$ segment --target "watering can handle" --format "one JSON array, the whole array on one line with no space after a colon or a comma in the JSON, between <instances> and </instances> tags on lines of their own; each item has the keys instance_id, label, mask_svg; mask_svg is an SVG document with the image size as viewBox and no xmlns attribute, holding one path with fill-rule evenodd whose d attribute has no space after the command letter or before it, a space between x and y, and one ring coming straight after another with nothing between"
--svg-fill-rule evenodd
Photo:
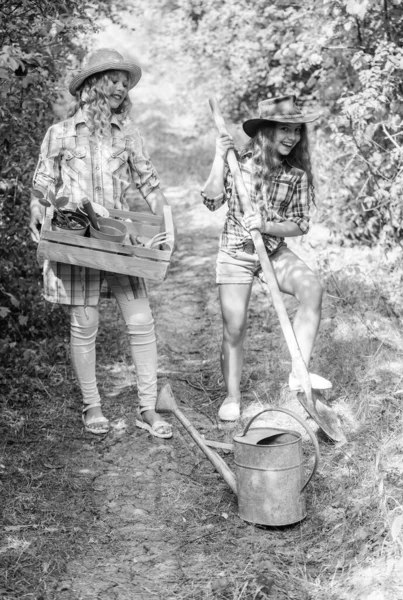
<instances>
[{"instance_id":1,"label":"watering can handle","mask_svg":"<svg viewBox=\"0 0 403 600\"><path fill-rule=\"evenodd\" d=\"M311 428L307 425L303 419L296 414L291 411L287 409L279 408L270 408L264 410L257 414L250 420L245 429L242 435L245 436L254 420L261 415L266 412L282 412L296 419L305 429L309 435L314 447L315 453L315 462L312 470L307 480L301 490L301 494L311 480L317 469L319 462L320 456L320 452L318 443L315 435Z\"/></svg>"}]
</instances>

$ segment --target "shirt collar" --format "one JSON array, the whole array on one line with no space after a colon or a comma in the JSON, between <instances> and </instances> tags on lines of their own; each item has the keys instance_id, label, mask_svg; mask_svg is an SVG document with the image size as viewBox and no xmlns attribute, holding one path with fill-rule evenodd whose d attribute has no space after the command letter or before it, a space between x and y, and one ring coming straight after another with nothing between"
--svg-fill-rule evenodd
<instances>
[{"instance_id":1,"label":"shirt collar","mask_svg":"<svg viewBox=\"0 0 403 600\"><path fill-rule=\"evenodd\" d=\"M75 114L73 117L73 121L75 127L80 124L85 124L85 121L82 109L80 108ZM112 114L111 123L121 129L121 123L120 123L116 114Z\"/></svg>"},{"instance_id":2,"label":"shirt collar","mask_svg":"<svg viewBox=\"0 0 403 600\"><path fill-rule=\"evenodd\" d=\"M285 156L280 162L275 171L275 172L279 173L283 171L288 172L296 168L287 160ZM237 154L239 157L239 159L245 161L251 158L253 154L252 149L248 148L242 148Z\"/></svg>"},{"instance_id":3,"label":"shirt collar","mask_svg":"<svg viewBox=\"0 0 403 600\"><path fill-rule=\"evenodd\" d=\"M277 168L280 169L292 169L293 167L286 158L285 158L280 161L280 162ZM240 158L242 159L246 159L251 158L253 154L251 149L245 149L240 152Z\"/></svg>"}]
</instances>

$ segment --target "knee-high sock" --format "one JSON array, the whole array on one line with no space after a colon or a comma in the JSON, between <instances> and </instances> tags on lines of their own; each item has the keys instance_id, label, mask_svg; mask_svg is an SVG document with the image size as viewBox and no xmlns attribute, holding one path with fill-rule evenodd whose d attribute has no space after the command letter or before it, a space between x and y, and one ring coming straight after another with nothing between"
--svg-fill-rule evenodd
<instances>
[{"instance_id":1,"label":"knee-high sock","mask_svg":"<svg viewBox=\"0 0 403 600\"><path fill-rule=\"evenodd\" d=\"M82 393L84 404L91 404L100 402L100 397L97 386L96 377L96 353L95 346L99 319L97 307L89 306L70 306L70 339L71 357L76 377Z\"/></svg>"},{"instance_id":2,"label":"knee-high sock","mask_svg":"<svg viewBox=\"0 0 403 600\"><path fill-rule=\"evenodd\" d=\"M155 407L157 396L157 350L153 319L148 323L140 325L131 323L127 326L128 330L132 357L135 365L137 377L138 396L141 410L152 409Z\"/></svg>"},{"instance_id":3,"label":"knee-high sock","mask_svg":"<svg viewBox=\"0 0 403 600\"><path fill-rule=\"evenodd\" d=\"M136 371L139 402L141 410L152 409L155 407L157 396L157 349L153 318L149 303L148 298L128 299L127 295L116 287L113 287L112 290L120 307L127 329L129 336L131 352Z\"/></svg>"}]
</instances>

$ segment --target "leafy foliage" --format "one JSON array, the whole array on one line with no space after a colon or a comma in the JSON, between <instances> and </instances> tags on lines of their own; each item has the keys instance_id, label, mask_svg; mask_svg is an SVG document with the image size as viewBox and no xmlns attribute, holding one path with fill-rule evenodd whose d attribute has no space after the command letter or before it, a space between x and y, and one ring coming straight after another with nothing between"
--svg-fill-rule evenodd
<instances>
[{"instance_id":1,"label":"leafy foliage","mask_svg":"<svg viewBox=\"0 0 403 600\"><path fill-rule=\"evenodd\" d=\"M382 243L389 247L399 243L402 237L400 197L402 186L401 114L403 105L402 0L315 0L306 4L288 0L224 0L220 4L210 0L178 0L175 4L167 0L165 4L167 25L166 34L171 40L174 34L179 42L177 49L181 55L190 54L199 67L193 69L195 84L222 96L222 106L234 120L242 120L256 113L258 101L270 96L295 93L307 109L320 105L324 116L319 123L327 138L317 132L317 138L325 148L318 166L328 223L341 234L342 238L368 244ZM167 45L167 37L160 42Z\"/></svg>"}]
</instances>

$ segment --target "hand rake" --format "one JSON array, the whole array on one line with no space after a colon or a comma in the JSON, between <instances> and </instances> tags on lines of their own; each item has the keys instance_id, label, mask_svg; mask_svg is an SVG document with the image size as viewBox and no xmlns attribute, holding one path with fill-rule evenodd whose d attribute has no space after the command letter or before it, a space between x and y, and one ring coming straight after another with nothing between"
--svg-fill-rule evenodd
<instances>
[{"instance_id":1,"label":"hand rake","mask_svg":"<svg viewBox=\"0 0 403 600\"><path fill-rule=\"evenodd\" d=\"M143 237L137 237L136 242L146 248L155 248L163 244L172 244L173 240L171 235L166 232L160 232L150 239Z\"/></svg>"}]
</instances>

